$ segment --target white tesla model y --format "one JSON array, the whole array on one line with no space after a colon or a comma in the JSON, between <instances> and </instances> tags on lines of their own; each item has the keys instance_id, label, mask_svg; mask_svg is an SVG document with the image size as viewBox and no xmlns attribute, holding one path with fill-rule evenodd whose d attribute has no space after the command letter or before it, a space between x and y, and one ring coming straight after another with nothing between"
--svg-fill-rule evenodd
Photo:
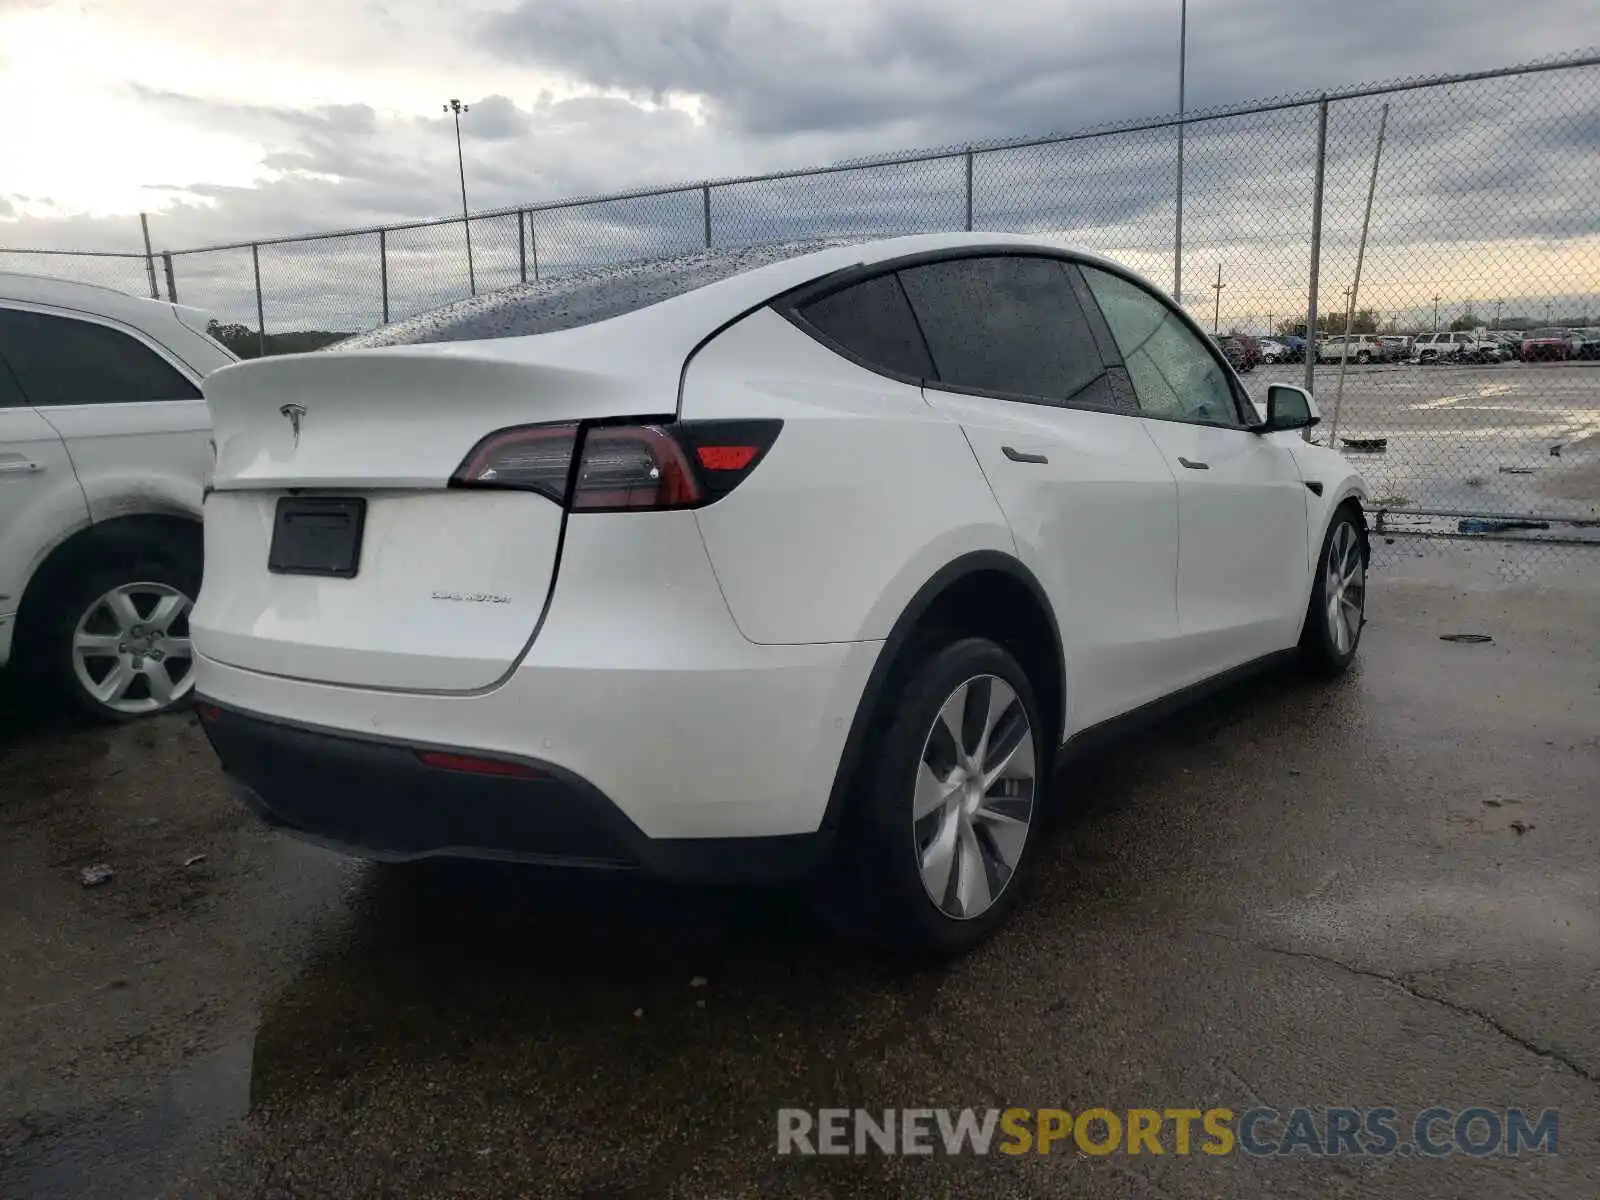
<instances>
[{"instance_id":1,"label":"white tesla model y","mask_svg":"<svg viewBox=\"0 0 1600 1200\"><path fill-rule=\"evenodd\" d=\"M202 722L239 796L269 822L302 837L376 859L460 856L635 869L681 879L818 878L838 912L887 941L926 952L956 952L993 930L1018 898L1058 750L1084 734L1285 653L1331 674L1351 662L1361 633L1367 556L1363 482L1337 454L1304 439L1317 411L1304 390L1276 385L1259 411L1209 338L1152 286L1113 262L1016 235L952 234L707 252L514 288L375 330L330 351L231 365L205 380L218 446L205 512L205 581L191 620Z\"/></svg>"}]
</instances>

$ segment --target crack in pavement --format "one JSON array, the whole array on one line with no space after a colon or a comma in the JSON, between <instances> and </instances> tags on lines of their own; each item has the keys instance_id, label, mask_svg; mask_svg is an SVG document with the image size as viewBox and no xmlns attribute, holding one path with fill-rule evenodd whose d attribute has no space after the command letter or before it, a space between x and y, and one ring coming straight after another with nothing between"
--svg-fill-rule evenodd
<instances>
[{"instance_id":1,"label":"crack in pavement","mask_svg":"<svg viewBox=\"0 0 1600 1200\"><path fill-rule=\"evenodd\" d=\"M1414 999L1436 1004L1458 1014L1476 1019L1521 1048L1539 1057L1557 1062L1588 1083L1600 1085L1600 1079L1584 1066L1557 1049L1541 1045L1513 1031L1489 1013L1440 995L1420 990L1403 977L1368 968L1358 967L1335 958L1309 951L1293 950L1264 943L1244 940L1218 930L1200 930L1205 934L1263 952L1315 962L1340 969L1348 973L1385 982Z\"/></svg>"}]
</instances>

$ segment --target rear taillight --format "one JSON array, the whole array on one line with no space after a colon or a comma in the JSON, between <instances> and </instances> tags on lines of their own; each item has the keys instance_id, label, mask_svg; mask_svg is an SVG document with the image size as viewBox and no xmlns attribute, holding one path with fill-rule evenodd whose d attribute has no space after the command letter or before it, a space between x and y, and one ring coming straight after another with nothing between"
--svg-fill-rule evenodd
<instances>
[{"instance_id":1,"label":"rear taillight","mask_svg":"<svg viewBox=\"0 0 1600 1200\"><path fill-rule=\"evenodd\" d=\"M454 487L504 488L537 491L575 511L655 510L694 507L720 499L752 472L776 437L782 422L772 420L580 425L575 423L516 427L491 433L470 452L450 481ZM574 454L581 443L581 454L574 470Z\"/></svg>"}]
</instances>

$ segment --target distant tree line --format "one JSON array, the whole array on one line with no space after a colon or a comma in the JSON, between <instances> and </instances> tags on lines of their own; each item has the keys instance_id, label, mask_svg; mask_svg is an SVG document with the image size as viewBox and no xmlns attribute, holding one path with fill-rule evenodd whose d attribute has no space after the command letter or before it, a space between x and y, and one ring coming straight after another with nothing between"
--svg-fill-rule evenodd
<instances>
[{"instance_id":1,"label":"distant tree line","mask_svg":"<svg viewBox=\"0 0 1600 1200\"><path fill-rule=\"evenodd\" d=\"M265 335L265 352L267 356L314 351L352 336L352 331L304 330ZM222 323L213 318L207 323L207 333L240 358L256 358L262 353L261 339L257 330L241 323Z\"/></svg>"}]
</instances>

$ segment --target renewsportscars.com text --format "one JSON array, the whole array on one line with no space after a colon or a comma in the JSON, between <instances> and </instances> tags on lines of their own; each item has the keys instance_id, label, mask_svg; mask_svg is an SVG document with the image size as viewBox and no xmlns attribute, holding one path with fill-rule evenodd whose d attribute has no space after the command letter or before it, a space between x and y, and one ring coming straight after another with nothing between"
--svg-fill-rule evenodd
<instances>
[{"instance_id":1,"label":"renewsportscars.com text","mask_svg":"<svg viewBox=\"0 0 1600 1200\"><path fill-rule=\"evenodd\" d=\"M1296 1108L1285 1110L1254 1108L1237 1112L1227 1108L1087 1109L1074 1114L1064 1109L843 1109L779 1109L777 1117L777 1150L780 1155L927 1155L1044 1154L1073 1151L1091 1155L1269 1155L1446 1157L1558 1153L1558 1112L1474 1107L1456 1110L1433 1106L1405 1119L1395 1108Z\"/></svg>"}]
</instances>

